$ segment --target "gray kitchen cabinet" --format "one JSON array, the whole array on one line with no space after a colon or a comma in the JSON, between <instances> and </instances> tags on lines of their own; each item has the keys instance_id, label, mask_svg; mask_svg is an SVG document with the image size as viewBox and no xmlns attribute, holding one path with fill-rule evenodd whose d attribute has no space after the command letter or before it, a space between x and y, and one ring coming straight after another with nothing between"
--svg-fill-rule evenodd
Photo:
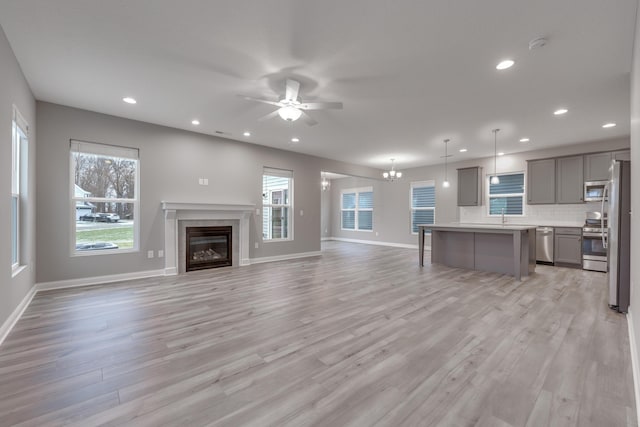
<instances>
[{"instance_id":1,"label":"gray kitchen cabinet","mask_svg":"<svg viewBox=\"0 0 640 427\"><path fill-rule=\"evenodd\" d=\"M606 152L602 153L588 154L584 156L584 181L600 181L607 180L609 176L609 169L613 156L613 152Z\"/></svg>"},{"instance_id":2,"label":"gray kitchen cabinet","mask_svg":"<svg viewBox=\"0 0 640 427\"><path fill-rule=\"evenodd\" d=\"M622 150L624 151L619 151L613 152L613 159L618 160L631 160L631 155L630 150Z\"/></svg>"},{"instance_id":3,"label":"gray kitchen cabinet","mask_svg":"<svg viewBox=\"0 0 640 427\"><path fill-rule=\"evenodd\" d=\"M584 193L584 183L583 164L584 160L582 155L578 156L556 158L556 203L563 204L583 203Z\"/></svg>"},{"instance_id":4,"label":"gray kitchen cabinet","mask_svg":"<svg viewBox=\"0 0 640 427\"><path fill-rule=\"evenodd\" d=\"M462 168L458 169L457 206L478 206L482 205L482 168L477 166L476 167Z\"/></svg>"},{"instance_id":5,"label":"gray kitchen cabinet","mask_svg":"<svg viewBox=\"0 0 640 427\"><path fill-rule=\"evenodd\" d=\"M558 265L573 266L578 268L582 266L582 241L581 228L556 227L555 230L554 255L554 263Z\"/></svg>"},{"instance_id":6,"label":"gray kitchen cabinet","mask_svg":"<svg viewBox=\"0 0 640 427\"><path fill-rule=\"evenodd\" d=\"M556 199L555 194L556 187L555 180L556 176L555 171L555 159L544 159L540 160L532 160L527 162L527 204L554 204Z\"/></svg>"}]
</instances>

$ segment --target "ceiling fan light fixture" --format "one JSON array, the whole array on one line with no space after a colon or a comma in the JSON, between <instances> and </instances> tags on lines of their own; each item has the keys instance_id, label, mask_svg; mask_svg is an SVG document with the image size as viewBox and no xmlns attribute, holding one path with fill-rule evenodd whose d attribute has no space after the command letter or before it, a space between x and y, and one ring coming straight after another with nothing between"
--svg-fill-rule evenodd
<instances>
[{"instance_id":1,"label":"ceiling fan light fixture","mask_svg":"<svg viewBox=\"0 0 640 427\"><path fill-rule=\"evenodd\" d=\"M278 114L283 120L288 121L295 121L301 117L302 113L302 111L292 106L284 106L286 107L282 107L278 110Z\"/></svg>"}]
</instances>

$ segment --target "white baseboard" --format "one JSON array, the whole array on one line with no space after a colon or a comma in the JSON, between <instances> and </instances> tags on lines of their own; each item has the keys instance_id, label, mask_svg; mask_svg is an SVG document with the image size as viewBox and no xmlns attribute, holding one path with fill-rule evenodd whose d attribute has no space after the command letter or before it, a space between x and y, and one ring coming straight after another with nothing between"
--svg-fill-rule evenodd
<instances>
[{"instance_id":1,"label":"white baseboard","mask_svg":"<svg viewBox=\"0 0 640 427\"><path fill-rule=\"evenodd\" d=\"M321 237L321 241L327 241L332 240L332 237Z\"/></svg>"},{"instance_id":2,"label":"white baseboard","mask_svg":"<svg viewBox=\"0 0 640 427\"><path fill-rule=\"evenodd\" d=\"M58 289L102 284L136 279L163 276L167 275L164 268L159 270L154 270L126 273L93 277L65 280L39 283L36 284L36 290L38 291Z\"/></svg>"},{"instance_id":3,"label":"white baseboard","mask_svg":"<svg viewBox=\"0 0 640 427\"><path fill-rule=\"evenodd\" d=\"M251 264L257 264L278 261L288 260L302 258L317 256L321 256L323 252L319 251L315 251L311 252L307 252L290 254L284 255L265 257L255 258L251 259Z\"/></svg>"},{"instance_id":4,"label":"white baseboard","mask_svg":"<svg viewBox=\"0 0 640 427\"><path fill-rule=\"evenodd\" d=\"M0 327L0 346L13 328L31 302L37 291L35 284L29 291L11 314L7 319Z\"/></svg>"},{"instance_id":5,"label":"white baseboard","mask_svg":"<svg viewBox=\"0 0 640 427\"><path fill-rule=\"evenodd\" d=\"M355 239L336 237L331 237L326 240L342 241L345 242L366 244L384 246L401 248L414 249L418 249L418 244L408 244L388 242L367 240ZM425 244L425 250L430 250L431 248Z\"/></svg>"},{"instance_id":6,"label":"white baseboard","mask_svg":"<svg viewBox=\"0 0 640 427\"><path fill-rule=\"evenodd\" d=\"M640 420L640 409L638 405L638 398L640 395L640 366L638 358L638 354L637 343L635 339L634 325L633 321L632 310L630 306L627 315L628 327L632 367L633 377L635 397L636 409L637 415L637 419Z\"/></svg>"}]
</instances>

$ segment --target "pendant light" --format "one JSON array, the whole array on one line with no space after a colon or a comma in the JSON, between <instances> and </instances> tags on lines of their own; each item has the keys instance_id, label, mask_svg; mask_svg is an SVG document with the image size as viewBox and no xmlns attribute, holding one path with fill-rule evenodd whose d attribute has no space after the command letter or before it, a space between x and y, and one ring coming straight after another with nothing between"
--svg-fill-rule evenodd
<instances>
[{"instance_id":1,"label":"pendant light","mask_svg":"<svg viewBox=\"0 0 640 427\"><path fill-rule=\"evenodd\" d=\"M447 178L447 169L448 157L452 156L448 154L448 143L451 139L446 139L444 140L445 146L445 153L444 157L445 161L444 168L444 180L442 184L443 188L449 188L450 184Z\"/></svg>"},{"instance_id":2,"label":"pendant light","mask_svg":"<svg viewBox=\"0 0 640 427\"><path fill-rule=\"evenodd\" d=\"M497 175L497 133L501 130L497 128L492 130L494 134L494 174L491 178L490 183L496 185L500 183L499 177Z\"/></svg>"},{"instance_id":3,"label":"pendant light","mask_svg":"<svg viewBox=\"0 0 640 427\"><path fill-rule=\"evenodd\" d=\"M402 172L396 171L394 161L396 160L392 157L391 160L392 165L390 170L383 173L383 178L391 182L402 177Z\"/></svg>"}]
</instances>

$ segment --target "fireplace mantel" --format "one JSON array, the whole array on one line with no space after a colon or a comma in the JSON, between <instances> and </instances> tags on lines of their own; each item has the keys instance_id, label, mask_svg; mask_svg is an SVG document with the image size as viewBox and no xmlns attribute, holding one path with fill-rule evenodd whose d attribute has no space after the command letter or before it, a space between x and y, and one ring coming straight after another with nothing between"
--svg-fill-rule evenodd
<instances>
[{"instance_id":1,"label":"fireplace mantel","mask_svg":"<svg viewBox=\"0 0 640 427\"><path fill-rule=\"evenodd\" d=\"M162 201L162 207L165 217L165 275L178 275L178 222L182 220L239 220L239 266L250 265L249 254L249 224L250 217L255 208L254 204L220 204L185 202L172 202Z\"/></svg>"}]
</instances>

